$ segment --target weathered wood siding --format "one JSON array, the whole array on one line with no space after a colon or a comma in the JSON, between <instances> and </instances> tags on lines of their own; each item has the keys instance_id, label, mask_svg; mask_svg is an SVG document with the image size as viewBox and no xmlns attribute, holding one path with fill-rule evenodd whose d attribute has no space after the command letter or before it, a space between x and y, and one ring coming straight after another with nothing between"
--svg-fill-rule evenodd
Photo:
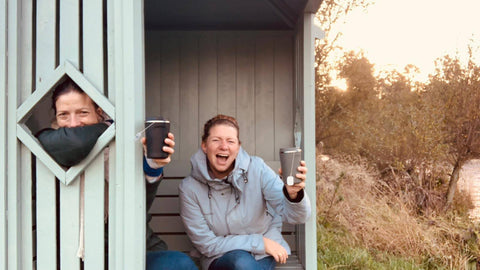
<instances>
[{"instance_id":1,"label":"weathered wood siding","mask_svg":"<svg viewBox=\"0 0 480 270\"><path fill-rule=\"evenodd\" d=\"M59 266L56 256L57 246L57 233L56 222L57 218L56 209L56 195L56 186L57 182L53 173L39 160L36 165L36 170L37 177L35 183L39 184L35 187L36 201L36 227L36 262L37 268L53 269ZM35 82L39 82L55 69L56 65L56 55L55 46L56 42L55 23L56 6L55 1L42 0L37 2L36 16L39 22L35 24L36 28L35 30L38 37L36 41L36 62ZM39 117L39 114L34 115Z\"/></svg>"},{"instance_id":2,"label":"weathered wood siding","mask_svg":"<svg viewBox=\"0 0 480 270\"><path fill-rule=\"evenodd\" d=\"M84 204L85 269L104 269L104 208L101 202L104 195L105 180L103 154L92 161L92 166L86 168L84 173L86 181L81 181L79 176L68 185L59 184L47 165L37 159L36 184L36 226L37 232L36 265L37 269L79 269L81 260L76 256L79 243L80 232L80 206ZM79 0L62 1L58 2L46 0L36 2L36 70L35 86L39 85L49 77L57 66L69 61L78 69L83 71L85 78L103 93L104 82L103 41L103 8L101 3L93 3L99 1L84 1L81 6ZM80 200L80 189L84 189L84 201ZM56 29L56 13L58 9L58 29ZM87 30L80 35L82 28ZM59 252L59 261L55 249Z\"/></svg>"},{"instance_id":3,"label":"weathered wood siding","mask_svg":"<svg viewBox=\"0 0 480 270\"><path fill-rule=\"evenodd\" d=\"M146 116L163 116L171 120L171 129L176 137L177 145L174 160L188 161L193 153L198 149L204 123L210 118L220 113L236 117L240 125L240 139L245 150L251 154L258 155L268 161L278 160L278 148L293 145L294 109L293 54L293 34L286 32L253 32L249 33L235 32L222 33L214 32L192 32L180 33L146 32Z\"/></svg>"},{"instance_id":4,"label":"weathered wood siding","mask_svg":"<svg viewBox=\"0 0 480 270\"><path fill-rule=\"evenodd\" d=\"M144 189L141 165L142 145L133 139L136 132L142 128L144 116L143 29L142 5L138 1L52 0L26 1L0 1L1 24L0 89L0 123L3 127L0 136L0 189L2 193L0 204L0 269L81 269L81 263L77 255L80 233L80 206L84 205L85 260L82 269L105 269L105 221L104 194L110 192L111 217L109 226L111 233L108 259L118 263L111 269L144 269L145 236ZM116 151L115 143L109 144L110 163L105 163L102 149L116 135L114 123L100 138L88 157L78 165L64 170L45 153L33 135L38 130L49 126L51 120L50 103L51 90L61 77L66 74L73 78L121 127L121 134L116 137L121 143L120 151ZM110 191L105 184L106 164L110 169ZM117 119L113 102L123 111L128 107L128 114L121 114ZM105 61L108 57L110 66L125 64L123 69L108 68ZM107 32L109 41L117 40L117 46L106 46ZM110 10L108 19L104 17L107 4ZM108 84L109 100L103 95ZM85 175L85 181L80 181L80 175ZM83 202L80 190L84 190ZM141 89L134 93L130 89ZM129 23L122 23L130 17ZM105 21L110 22L105 29Z\"/></svg>"},{"instance_id":5,"label":"weathered wood siding","mask_svg":"<svg viewBox=\"0 0 480 270\"><path fill-rule=\"evenodd\" d=\"M0 269L3 270L7 268L7 221L6 219L7 213L7 152L0 150ZM8 14L7 9L6 0L0 0L0 26L0 97L5 97L7 93L7 45L7 23L6 19ZM7 127L7 98L0 98L0 127ZM0 128L0 149L6 149L7 145L7 135L6 128Z\"/></svg>"},{"instance_id":6,"label":"weathered wood siding","mask_svg":"<svg viewBox=\"0 0 480 270\"><path fill-rule=\"evenodd\" d=\"M312 200L312 216L305 224L299 226L299 237L303 242L299 244L299 256L300 260L306 269L317 269L317 252L316 205L316 188L317 184L315 175L316 169L315 121L315 40L323 38L323 31L314 23L316 10L306 10L303 17L303 23L298 24L297 38L298 42L297 53L297 58L301 64L299 63L296 69L301 75L302 79L297 80L302 84L297 88L302 90L298 92L299 96L298 109L301 113L300 136L301 145L304 152L304 158L309 167L309 177L306 182L305 191Z\"/></svg>"}]
</instances>

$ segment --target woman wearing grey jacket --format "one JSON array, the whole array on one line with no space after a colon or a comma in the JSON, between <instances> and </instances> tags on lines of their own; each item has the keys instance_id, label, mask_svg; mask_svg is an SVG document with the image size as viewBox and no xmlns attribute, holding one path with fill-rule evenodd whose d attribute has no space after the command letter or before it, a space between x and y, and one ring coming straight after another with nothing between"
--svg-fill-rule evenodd
<instances>
[{"instance_id":1,"label":"woman wearing grey jacket","mask_svg":"<svg viewBox=\"0 0 480 270\"><path fill-rule=\"evenodd\" d=\"M181 216L187 233L200 256L203 269L274 269L276 262L285 263L291 250L281 234L282 222L295 223L304 223L310 215L311 208L309 199L304 191L307 169L303 160L299 165L297 177L303 181L292 186L285 185L279 177L261 158L248 155L240 146L238 123L233 117L218 115L205 123L201 149L191 157L192 168L191 175L185 178L180 185Z\"/></svg>"}]
</instances>

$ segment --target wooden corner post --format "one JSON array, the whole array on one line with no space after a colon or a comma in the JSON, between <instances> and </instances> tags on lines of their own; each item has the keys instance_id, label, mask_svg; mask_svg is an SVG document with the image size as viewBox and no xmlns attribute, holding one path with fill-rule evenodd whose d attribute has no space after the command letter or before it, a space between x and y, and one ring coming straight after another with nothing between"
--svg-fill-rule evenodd
<instances>
[{"instance_id":1,"label":"wooden corner post","mask_svg":"<svg viewBox=\"0 0 480 270\"><path fill-rule=\"evenodd\" d=\"M109 98L114 102L116 109L116 140L114 150L110 157L115 159L114 169L110 171L109 196L110 200L109 245L109 269L145 269L145 187L142 166L142 151L141 144L135 140L135 134L142 129L144 121L145 94L144 71L144 36L143 1L129 0L107 0L107 41Z\"/></svg>"},{"instance_id":2,"label":"wooden corner post","mask_svg":"<svg viewBox=\"0 0 480 270\"><path fill-rule=\"evenodd\" d=\"M314 66L315 58L315 48L314 23L315 13L304 13L303 32L303 113L303 136L302 140L304 148L304 158L309 167L309 180L306 184L306 191L311 201L312 212L310 218L305 225L305 269L310 270L317 269L317 242L316 219L316 157L315 134L315 70Z\"/></svg>"}]
</instances>

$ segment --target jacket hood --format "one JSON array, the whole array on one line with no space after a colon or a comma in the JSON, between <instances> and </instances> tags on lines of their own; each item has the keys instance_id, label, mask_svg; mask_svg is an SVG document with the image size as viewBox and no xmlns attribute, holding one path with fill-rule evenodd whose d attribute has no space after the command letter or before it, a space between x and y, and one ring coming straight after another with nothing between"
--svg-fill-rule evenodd
<instances>
[{"instance_id":1,"label":"jacket hood","mask_svg":"<svg viewBox=\"0 0 480 270\"><path fill-rule=\"evenodd\" d=\"M202 183L211 186L215 186L217 183L220 184L226 183L221 179L216 179L211 177L208 171L207 160L206 154L200 148L191 158L191 163L192 167L191 176L196 180ZM240 147L238 154L235 160L234 168L228 177L228 179L232 179L231 181L233 186L239 189L238 181L240 178L243 182L243 176L246 175L250 161L250 157L242 147Z\"/></svg>"}]
</instances>

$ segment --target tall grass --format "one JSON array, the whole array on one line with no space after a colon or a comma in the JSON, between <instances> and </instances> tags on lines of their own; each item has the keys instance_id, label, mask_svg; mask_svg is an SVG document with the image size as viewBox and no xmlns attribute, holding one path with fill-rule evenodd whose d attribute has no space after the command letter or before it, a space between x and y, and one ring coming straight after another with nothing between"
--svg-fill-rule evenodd
<instances>
[{"instance_id":1,"label":"tall grass","mask_svg":"<svg viewBox=\"0 0 480 270\"><path fill-rule=\"evenodd\" d=\"M334 158L327 159L319 155L317 162L317 186L318 258L319 269L465 269L469 263L480 257L478 236L479 228L468 219L468 201L464 194L458 194L455 208L447 212L436 211L441 207L430 206L434 210L419 212L414 203L416 193L409 193L404 190L396 190L396 186L386 184L381 175L360 159ZM425 191L434 193L439 191Z\"/></svg>"}]
</instances>

